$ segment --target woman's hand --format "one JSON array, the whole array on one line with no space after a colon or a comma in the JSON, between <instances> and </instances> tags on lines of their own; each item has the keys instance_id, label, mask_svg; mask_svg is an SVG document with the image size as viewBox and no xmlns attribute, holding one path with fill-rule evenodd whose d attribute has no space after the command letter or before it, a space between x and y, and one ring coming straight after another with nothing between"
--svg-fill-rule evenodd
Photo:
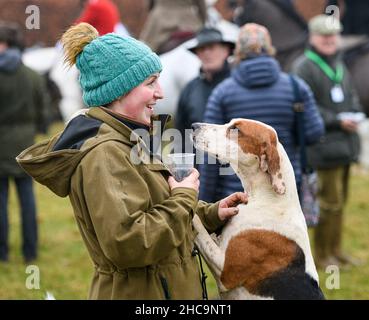
<instances>
[{"instance_id":1,"label":"woman's hand","mask_svg":"<svg viewBox=\"0 0 369 320\"><path fill-rule=\"evenodd\" d=\"M246 193L240 192L236 192L225 198L220 201L219 204L218 215L220 220L223 221L237 214L238 214L239 210L236 206L239 204L247 204L248 202L248 197Z\"/></svg>"},{"instance_id":2,"label":"woman's hand","mask_svg":"<svg viewBox=\"0 0 369 320\"><path fill-rule=\"evenodd\" d=\"M199 191L199 187L200 183L199 178L199 174L198 170L194 169L193 169L190 175L184 178L181 182L176 181L171 175L168 179L168 183L171 190L175 188L183 187L184 188L189 188L193 189L197 192Z\"/></svg>"}]
</instances>

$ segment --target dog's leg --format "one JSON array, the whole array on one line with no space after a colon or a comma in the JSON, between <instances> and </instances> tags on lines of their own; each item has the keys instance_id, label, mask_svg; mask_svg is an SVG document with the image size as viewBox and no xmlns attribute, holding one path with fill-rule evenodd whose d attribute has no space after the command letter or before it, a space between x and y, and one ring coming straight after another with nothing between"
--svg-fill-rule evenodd
<instances>
[{"instance_id":1,"label":"dog's leg","mask_svg":"<svg viewBox=\"0 0 369 320\"><path fill-rule=\"evenodd\" d=\"M221 273L223 269L225 256L221 249L216 244L206 230L202 223L200 219L197 215L194 215L193 221L193 225L198 234L195 240L196 245L202 254L212 272L217 279L220 279Z\"/></svg>"}]
</instances>

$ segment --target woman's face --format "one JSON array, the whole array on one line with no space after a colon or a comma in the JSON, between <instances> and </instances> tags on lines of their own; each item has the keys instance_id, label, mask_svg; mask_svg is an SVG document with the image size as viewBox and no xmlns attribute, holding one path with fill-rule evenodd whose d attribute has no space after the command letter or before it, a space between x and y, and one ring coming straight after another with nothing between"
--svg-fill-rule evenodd
<instances>
[{"instance_id":1,"label":"woman's face","mask_svg":"<svg viewBox=\"0 0 369 320\"><path fill-rule=\"evenodd\" d=\"M150 124L150 118L152 114L153 116L155 105L157 100L163 98L163 93L160 85L158 80L159 78L159 73L158 73L151 76L138 86L131 90L127 95L123 96L120 100L120 108L119 112L124 115L138 122L145 124Z\"/></svg>"}]
</instances>

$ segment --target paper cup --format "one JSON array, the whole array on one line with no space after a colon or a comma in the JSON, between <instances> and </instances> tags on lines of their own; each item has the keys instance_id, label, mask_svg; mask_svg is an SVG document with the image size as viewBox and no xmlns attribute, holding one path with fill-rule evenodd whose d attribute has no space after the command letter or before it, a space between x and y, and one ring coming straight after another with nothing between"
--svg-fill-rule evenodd
<instances>
[{"instance_id":1,"label":"paper cup","mask_svg":"<svg viewBox=\"0 0 369 320\"><path fill-rule=\"evenodd\" d=\"M194 168L194 164L195 154L193 153L173 153L175 154L170 154L166 156L165 163L176 181L181 181L191 173L193 168Z\"/></svg>"}]
</instances>

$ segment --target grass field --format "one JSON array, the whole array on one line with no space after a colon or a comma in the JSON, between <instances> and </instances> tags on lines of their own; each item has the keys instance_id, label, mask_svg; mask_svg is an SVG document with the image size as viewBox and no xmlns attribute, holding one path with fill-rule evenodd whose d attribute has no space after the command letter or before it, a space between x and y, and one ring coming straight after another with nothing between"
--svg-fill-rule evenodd
<instances>
[{"instance_id":1,"label":"grass field","mask_svg":"<svg viewBox=\"0 0 369 320\"><path fill-rule=\"evenodd\" d=\"M93 269L91 261L84 246L75 222L68 198L60 198L56 196L44 186L36 184L36 196L37 196L40 245L39 259L34 263L39 269L39 289L37 285L35 269L28 269L24 263L20 251L20 233L19 212L13 184L11 188L9 210L10 227L10 262L6 264L0 262L0 299L44 299L47 291L52 293L56 299L82 299L86 298ZM369 199L368 195L369 179L369 174L365 174L356 167L351 182L351 189L350 200L347 207L344 235L344 247L351 253L365 261L363 266L340 272L339 277L334 279L339 281L339 289L328 289L326 285L331 283L332 277L331 273L320 272L320 282L327 299L369 299ZM215 298L217 293L215 284L209 272L207 272L209 277L207 281L209 296Z\"/></svg>"}]
</instances>

